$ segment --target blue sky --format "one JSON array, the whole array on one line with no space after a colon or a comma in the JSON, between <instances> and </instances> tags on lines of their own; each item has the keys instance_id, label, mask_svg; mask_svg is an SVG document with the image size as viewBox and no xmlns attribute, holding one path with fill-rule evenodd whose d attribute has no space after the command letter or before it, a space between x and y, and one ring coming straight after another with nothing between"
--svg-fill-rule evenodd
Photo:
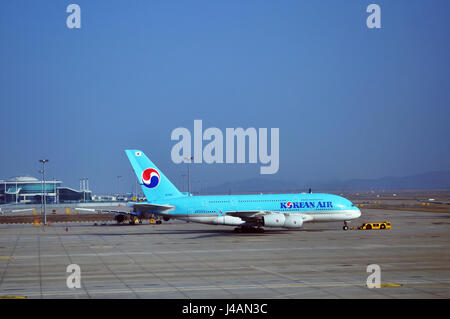
<instances>
[{"instance_id":1,"label":"blue sky","mask_svg":"<svg viewBox=\"0 0 450 319\"><path fill-rule=\"evenodd\" d=\"M280 170L267 178L299 181L400 176L438 170L450 170L450 40L449 1L424 1L312 1L110 1L18 1L0 2L0 100L2 132L1 136L0 179L25 174L39 176L39 158L49 158L48 177L62 179L67 186L78 187L80 177L88 177L94 192L116 192L118 175L122 175L120 191L130 191L135 179L123 150L129 148L141 148L176 185L180 185L187 166L173 164L169 153L175 143L169 139L173 129L184 126L193 132L193 119L202 119L204 127L280 128ZM259 164L212 165L198 164L192 166L192 180L215 185L259 176ZM66 8L71 2L81 6L81 30L68 29ZM380 4L382 29L368 29L366 7L371 3Z\"/></svg>"}]
</instances>

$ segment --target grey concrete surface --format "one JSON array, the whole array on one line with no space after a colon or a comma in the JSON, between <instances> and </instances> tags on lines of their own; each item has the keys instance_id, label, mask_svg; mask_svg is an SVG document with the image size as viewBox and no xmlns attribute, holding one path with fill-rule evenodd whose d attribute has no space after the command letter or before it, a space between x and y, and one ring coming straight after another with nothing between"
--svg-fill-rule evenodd
<instances>
[{"instance_id":1,"label":"grey concrete surface","mask_svg":"<svg viewBox=\"0 0 450 319\"><path fill-rule=\"evenodd\" d=\"M381 231L343 231L341 222L308 224L300 231L268 230L262 234L235 234L232 227L203 225L176 221L160 225L97 225L72 223L67 232L62 224L54 224L44 229L30 225L0 225L0 297L53 298L450 298L450 214L363 209L363 216L350 226L356 226L366 221L392 221L392 229ZM68 264L78 264L81 269L81 289L69 289L66 284ZM365 284L369 274L366 268L370 264L380 265L382 287L370 289Z\"/></svg>"}]
</instances>

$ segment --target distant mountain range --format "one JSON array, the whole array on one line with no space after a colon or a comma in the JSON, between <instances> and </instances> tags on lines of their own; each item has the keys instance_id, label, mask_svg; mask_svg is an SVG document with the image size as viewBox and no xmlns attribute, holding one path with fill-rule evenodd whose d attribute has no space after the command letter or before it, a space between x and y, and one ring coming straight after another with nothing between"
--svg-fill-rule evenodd
<instances>
[{"instance_id":1,"label":"distant mountain range","mask_svg":"<svg viewBox=\"0 0 450 319\"><path fill-rule=\"evenodd\" d=\"M260 192L264 193L275 192L307 192L310 187L314 192L323 191L353 191L376 190L425 190L450 189L450 171L443 171L439 172L431 172L403 177L386 177L375 179L352 179L340 181L316 182L312 182L300 183L293 181L274 180L266 177L259 177L236 182L231 182L208 187L207 193L235 193L243 193L247 192L251 193Z\"/></svg>"}]
</instances>

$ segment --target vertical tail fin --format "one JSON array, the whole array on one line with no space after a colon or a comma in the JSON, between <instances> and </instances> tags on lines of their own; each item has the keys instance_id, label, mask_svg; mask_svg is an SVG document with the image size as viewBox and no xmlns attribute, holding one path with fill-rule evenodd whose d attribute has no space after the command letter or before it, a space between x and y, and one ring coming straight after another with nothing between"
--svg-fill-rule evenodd
<instances>
[{"instance_id":1,"label":"vertical tail fin","mask_svg":"<svg viewBox=\"0 0 450 319\"><path fill-rule=\"evenodd\" d=\"M125 150L127 156L138 179L144 193L148 201L158 200L183 196L179 191L141 150Z\"/></svg>"}]
</instances>

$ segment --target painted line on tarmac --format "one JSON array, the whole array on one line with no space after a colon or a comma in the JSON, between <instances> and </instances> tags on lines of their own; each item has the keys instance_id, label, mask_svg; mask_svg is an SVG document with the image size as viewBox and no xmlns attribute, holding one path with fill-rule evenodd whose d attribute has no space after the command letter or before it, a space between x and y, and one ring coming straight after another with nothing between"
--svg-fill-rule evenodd
<instances>
[{"instance_id":1,"label":"painted line on tarmac","mask_svg":"<svg viewBox=\"0 0 450 319\"><path fill-rule=\"evenodd\" d=\"M259 271L263 272L280 277L293 281L294 281L298 280L292 277L279 272L273 271L261 267L253 266L255 265L250 265L249 267ZM228 271L228 268L227 269Z\"/></svg>"},{"instance_id":2,"label":"painted line on tarmac","mask_svg":"<svg viewBox=\"0 0 450 319\"><path fill-rule=\"evenodd\" d=\"M85 287L90 296L94 295L103 294L152 293L170 292L189 291L201 291L224 290L264 289L271 288L321 288L344 287L366 287L366 283L356 282L325 282L323 283L287 283L265 284L235 285L200 286L180 287L141 288L123 289L91 290ZM401 281L394 283L384 283L385 287L412 288L425 288L425 286L418 286L418 284L429 284L433 282L418 281L416 282ZM64 291L53 291L43 292L42 296L46 296L81 295L86 295L86 290L66 290ZM39 292L31 292L26 296L41 296L41 293ZM450 286L436 286L440 289L445 288L450 290ZM381 288L383 288L383 283Z\"/></svg>"},{"instance_id":3,"label":"painted line on tarmac","mask_svg":"<svg viewBox=\"0 0 450 319\"><path fill-rule=\"evenodd\" d=\"M241 253L256 252L279 251L299 251L322 250L366 250L381 249L404 248L409 248L413 249L422 248L447 248L447 245L365 245L361 246L333 246L311 247L288 247L260 248L238 249L225 249L203 250L187 250L155 251L151 252L145 251L141 252L125 251L123 252L119 251L104 253L94 253L64 254L50 254L40 255L41 258L55 258L71 256L72 257L87 257L92 256L96 257L101 256L105 257L110 256L133 255L157 255L178 254L185 253L183 254L196 253ZM13 257L16 259L26 259L39 257L34 253L33 255L19 255Z\"/></svg>"}]
</instances>

